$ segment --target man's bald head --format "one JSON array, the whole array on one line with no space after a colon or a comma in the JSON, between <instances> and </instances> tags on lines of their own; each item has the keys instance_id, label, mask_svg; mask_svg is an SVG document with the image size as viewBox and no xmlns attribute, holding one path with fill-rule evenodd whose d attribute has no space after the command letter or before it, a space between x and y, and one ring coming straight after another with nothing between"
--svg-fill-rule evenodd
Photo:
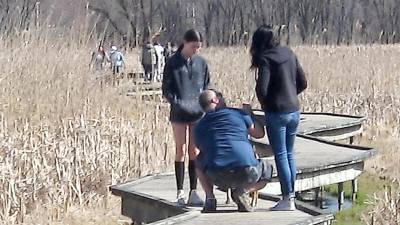
<instances>
[{"instance_id":1,"label":"man's bald head","mask_svg":"<svg viewBox=\"0 0 400 225\"><path fill-rule=\"evenodd\" d=\"M217 97L216 93L212 90L206 90L202 92L199 98L199 101L200 105L205 112L206 112L210 111L215 110L216 104L213 102L216 100L218 100Z\"/></svg>"},{"instance_id":2,"label":"man's bald head","mask_svg":"<svg viewBox=\"0 0 400 225\"><path fill-rule=\"evenodd\" d=\"M206 90L202 92L199 98L199 102L202 108L205 112L213 111L217 108L225 106L225 103L223 97L221 93L214 90Z\"/></svg>"}]
</instances>

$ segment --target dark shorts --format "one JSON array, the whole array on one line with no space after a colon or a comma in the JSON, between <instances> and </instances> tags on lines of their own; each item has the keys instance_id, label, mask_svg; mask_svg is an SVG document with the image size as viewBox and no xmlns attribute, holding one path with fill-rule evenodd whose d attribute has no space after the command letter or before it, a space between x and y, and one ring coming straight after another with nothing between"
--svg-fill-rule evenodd
<instances>
[{"instance_id":1,"label":"dark shorts","mask_svg":"<svg viewBox=\"0 0 400 225\"><path fill-rule=\"evenodd\" d=\"M170 112L170 122L175 123L196 124L194 123L196 123L202 118L202 114L195 115L191 115L180 112L177 112L173 109L171 109Z\"/></svg>"},{"instance_id":2,"label":"dark shorts","mask_svg":"<svg viewBox=\"0 0 400 225\"><path fill-rule=\"evenodd\" d=\"M267 162L266 160L260 159L260 163L256 166L252 166L238 169L231 170L217 171L206 170L205 173L218 188L222 190L225 190L229 188L244 188L250 185L258 182L263 180L270 181L272 177L273 169L272 165Z\"/></svg>"}]
</instances>

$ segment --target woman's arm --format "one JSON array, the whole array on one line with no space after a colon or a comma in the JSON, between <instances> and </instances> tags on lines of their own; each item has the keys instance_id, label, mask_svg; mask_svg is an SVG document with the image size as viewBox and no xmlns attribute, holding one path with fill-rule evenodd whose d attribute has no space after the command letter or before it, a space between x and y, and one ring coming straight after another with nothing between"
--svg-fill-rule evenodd
<instances>
[{"instance_id":1,"label":"woman's arm","mask_svg":"<svg viewBox=\"0 0 400 225\"><path fill-rule=\"evenodd\" d=\"M304 91L307 87L307 82L305 74L296 57L296 61L297 71L296 78L297 94L299 94Z\"/></svg>"},{"instance_id":2,"label":"woman's arm","mask_svg":"<svg viewBox=\"0 0 400 225\"><path fill-rule=\"evenodd\" d=\"M256 83L256 94L259 101L261 104L266 101L264 100L267 98L269 85L270 81L270 66L268 61L267 60L263 62L263 63L258 69L258 77Z\"/></svg>"},{"instance_id":3,"label":"woman's arm","mask_svg":"<svg viewBox=\"0 0 400 225\"><path fill-rule=\"evenodd\" d=\"M210 74L207 63L205 63L205 76L204 85L203 89L205 90L210 88Z\"/></svg>"},{"instance_id":4,"label":"woman's arm","mask_svg":"<svg viewBox=\"0 0 400 225\"><path fill-rule=\"evenodd\" d=\"M175 102L175 95L172 90L173 88L172 71L170 67L170 63L168 62L167 62L164 68L162 84L162 94L167 100L171 104Z\"/></svg>"}]
</instances>

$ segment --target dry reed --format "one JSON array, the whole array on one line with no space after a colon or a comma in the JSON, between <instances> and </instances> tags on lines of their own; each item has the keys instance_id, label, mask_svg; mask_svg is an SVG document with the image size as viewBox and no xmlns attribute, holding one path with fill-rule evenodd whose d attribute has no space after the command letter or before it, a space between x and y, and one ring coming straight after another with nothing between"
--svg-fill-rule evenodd
<instances>
[{"instance_id":1,"label":"dry reed","mask_svg":"<svg viewBox=\"0 0 400 225\"><path fill-rule=\"evenodd\" d=\"M150 103L124 95L127 82L118 87L99 85L93 78L93 72L88 69L89 58L93 45L77 41L75 35L66 33L60 39L48 34L44 35L23 34L11 40L1 40L0 70L0 145L0 223L52 223L63 221L71 210L100 207L109 199L107 186L151 173L165 171L173 160L173 141L168 120L168 108L162 103ZM400 46L362 46L340 47L305 46L294 48L308 74L309 88L301 97L304 111L320 111L368 116L365 139L384 149L386 144L380 137L391 139L397 144L399 135L400 85L398 56L400 52ZM257 103L254 92L255 76L249 69L249 59L247 51L242 48L207 48L202 53L209 61L215 86L223 91L230 104L238 106L243 102ZM399 155L397 145L392 145L392 150L386 150L372 168L390 178L398 178L397 161L393 162L393 154ZM389 214L393 212L393 202L398 203L398 196L391 190L391 198L381 201L372 199L374 205L382 206ZM128 71L140 71L139 54L136 50L128 53Z\"/></svg>"}]
</instances>

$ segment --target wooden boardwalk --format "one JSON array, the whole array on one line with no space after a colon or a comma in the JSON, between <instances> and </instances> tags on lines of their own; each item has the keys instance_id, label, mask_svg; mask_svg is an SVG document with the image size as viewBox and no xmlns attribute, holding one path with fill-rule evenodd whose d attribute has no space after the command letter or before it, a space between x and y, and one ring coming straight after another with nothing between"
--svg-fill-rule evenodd
<instances>
[{"instance_id":1,"label":"wooden boardwalk","mask_svg":"<svg viewBox=\"0 0 400 225\"><path fill-rule=\"evenodd\" d=\"M305 212L298 210L291 212L274 212L269 210L275 203L273 200L259 199L257 209L252 213L241 213L237 212L237 206L233 204L226 204L226 193L215 190L216 197L218 202L217 213L210 213L204 214L200 213L201 207L192 207L186 208L181 218L177 217L156 222L153 224L168 224L174 221L178 224L233 224L244 224L248 225L253 224L269 224L280 225L307 224L311 221L317 221L317 218ZM176 197L176 187L174 174L162 174L153 176L137 181L117 186L113 189L114 194L121 195L124 193L144 193L150 198L157 200L165 200L172 206L176 205L173 202ZM319 220L324 219L328 221L333 217L329 215L323 215L316 209L311 208L308 210L315 210L315 214L321 214L322 216L318 217ZM140 207L140 201L136 202L133 198L132 202L128 203L129 199L125 201L127 208L129 204L137 204L137 207ZM200 188L199 193L204 199L203 191ZM190 186L186 181L185 187ZM137 215L130 215L137 218ZM185 181L189 180L187 176ZM148 218L142 218L144 221Z\"/></svg>"},{"instance_id":2,"label":"wooden boardwalk","mask_svg":"<svg viewBox=\"0 0 400 225\"><path fill-rule=\"evenodd\" d=\"M375 151L373 149L369 148L332 143L326 141L305 136L306 137L297 137L295 145L295 157L297 165L297 170L296 191L301 191L310 190L327 185L343 183L343 182L355 180L364 171L364 161L374 155ZM268 143L267 139L255 140L256 150L261 157L266 158L275 166L274 159L272 155L272 151ZM277 177L276 172L272 181L261 192L276 195L280 194L280 186Z\"/></svg>"},{"instance_id":3,"label":"wooden boardwalk","mask_svg":"<svg viewBox=\"0 0 400 225\"><path fill-rule=\"evenodd\" d=\"M135 84L134 87L129 90L128 91L127 96L143 98L144 97L151 97L155 98L158 97L161 101L162 97L162 93L161 89L162 85L161 83L146 83L144 84Z\"/></svg>"},{"instance_id":4,"label":"wooden boardwalk","mask_svg":"<svg viewBox=\"0 0 400 225\"><path fill-rule=\"evenodd\" d=\"M122 200L122 214L141 222L156 224L261 224L287 225L296 224L303 225L330 224L334 216L325 214L315 208L300 202L297 206L298 210L291 212L273 212L268 209L278 200L275 196L281 192L276 173L273 179L261 192L261 198L254 213L237 213L235 205L225 204L226 194L216 190L218 205L218 213L204 214L200 213L201 208L178 208L173 202L176 196L175 179L174 174L166 174L150 176L142 179L111 187L113 194L121 196ZM352 181L355 187L353 191L357 191L356 178L364 171L364 161L375 153L374 149L330 142L354 137L362 132L362 123L366 118L329 114L320 114L303 114L299 129L300 134L295 143L298 177L296 183L296 191L312 190L326 185L337 184L342 188L343 182ZM274 165L272 154L267 138L257 140L253 139L255 149L259 156L268 159ZM255 111L258 119L263 120L263 112ZM338 196L344 196L344 192L340 191ZM343 200L339 197L339 206ZM314 137L308 135L316 135Z\"/></svg>"},{"instance_id":5,"label":"wooden boardwalk","mask_svg":"<svg viewBox=\"0 0 400 225\"><path fill-rule=\"evenodd\" d=\"M298 132L301 135L309 135L314 137L318 137L330 141L334 141L343 140L349 138L351 143L353 142L353 138L354 136L362 134L363 129L361 124L367 119L364 117L351 116L328 113L301 113L301 120L299 125ZM265 123L264 116L264 112L259 110L252 110L258 120L263 124Z\"/></svg>"}]
</instances>

